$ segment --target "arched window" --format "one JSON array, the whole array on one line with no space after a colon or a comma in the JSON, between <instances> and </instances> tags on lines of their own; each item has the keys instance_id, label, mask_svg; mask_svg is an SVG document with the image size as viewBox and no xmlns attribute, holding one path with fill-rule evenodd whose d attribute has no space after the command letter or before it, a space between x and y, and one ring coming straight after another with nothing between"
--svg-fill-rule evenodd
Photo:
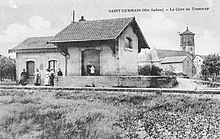
<instances>
[{"instance_id":1,"label":"arched window","mask_svg":"<svg viewBox=\"0 0 220 139\"><path fill-rule=\"evenodd\" d=\"M187 50L186 49L186 47L183 47L183 51Z\"/></svg>"},{"instance_id":2,"label":"arched window","mask_svg":"<svg viewBox=\"0 0 220 139\"><path fill-rule=\"evenodd\" d=\"M132 39L130 37L126 37L125 40L126 44L125 45L126 48L132 49L133 48L132 43Z\"/></svg>"},{"instance_id":3,"label":"arched window","mask_svg":"<svg viewBox=\"0 0 220 139\"><path fill-rule=\"evenodd\" d=\"M58 67L57 66L57 60L50 60L48 64L48 68L51 69L53 68L55 71Z\"/></svg>"},{"instance_id":4,"label":"arched window","mask_svg":"<svg viewBox=\"0 0 220 139\"><path fill-rule=\"evenodd\" d=\"M187 61L187 66L189 66L189 61Z\"/></svg>"},{"instance_id":5,"label":"arched window","mask_svg":"<svg viewBox=\"0 0 220 139\"><path fill-rule=\"evenodd\" d=\"M193 51L193 48L190 48L190 51Z\"/></svg>"},{"instance_id":6,"label":"arched window","mask_svg":"<svg viewBox=\"0 0 220 139\"><path fill-rule=\"evenodd\" d=\"M29 76L33 76L35 71L35 62L33 61L27 61L26 64L26 69Z\"/></svg>"}]
</instances>

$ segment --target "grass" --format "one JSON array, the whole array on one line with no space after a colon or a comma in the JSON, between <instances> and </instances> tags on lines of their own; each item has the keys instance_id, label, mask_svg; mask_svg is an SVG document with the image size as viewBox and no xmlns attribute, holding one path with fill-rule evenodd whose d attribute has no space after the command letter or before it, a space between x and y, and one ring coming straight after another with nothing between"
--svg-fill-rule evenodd
<instances>
[{"instance_id":1,"label":"grass","mask_svg":"<svg viewBox=\"0 0 220 139\"><path fill-rule=\"evenodd\" d=\"M194 98L181 95L158 95L154 94L144 95L125 94L119 93L79 93L68 91L62 91L16 90L0 90L0 107L1 111L0 116L0 138L23 138L60 138L67 139L71 138L78 139L104 139L145 138L151 139L156 138L202 138L220 138L220 101L207 98Z\"/></svg>"}]
</instances>

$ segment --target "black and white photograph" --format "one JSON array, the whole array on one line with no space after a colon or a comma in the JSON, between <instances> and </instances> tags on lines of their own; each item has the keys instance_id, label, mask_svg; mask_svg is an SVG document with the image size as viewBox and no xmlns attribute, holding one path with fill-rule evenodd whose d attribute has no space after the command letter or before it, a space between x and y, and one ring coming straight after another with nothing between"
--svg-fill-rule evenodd
<instances>
[{"instance_id":1,"label":"black and white photograph","mask_svg":"<svg viewBox=\"0 0 220 139\"><path fill-rule=\"evenodd\" d=\"M109 139L220 139L220 0L114 0L108 1L98 0L0 0L0 139Z\"/></svg>"}]
</instances>

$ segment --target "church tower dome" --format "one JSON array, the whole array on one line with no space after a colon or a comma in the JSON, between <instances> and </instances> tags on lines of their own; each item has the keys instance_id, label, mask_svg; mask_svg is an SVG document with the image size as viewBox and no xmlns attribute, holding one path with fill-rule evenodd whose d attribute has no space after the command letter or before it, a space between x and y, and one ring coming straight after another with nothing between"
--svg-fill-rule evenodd
<instances>
[{"instance_id":1,"label":"church tower dome","mask_svg":"<svg viewBox=\"0 0 220 139\"><path fill-rule=\"evenodd\" d=\"M185 51L192 55L193 56L195 56L195 49L194 36L195 34L190 31L189 30L187 26L186 31L183 31L185 32L179 34L180 36L180 49L181 51Z\"/></svg>"}]
</instances>

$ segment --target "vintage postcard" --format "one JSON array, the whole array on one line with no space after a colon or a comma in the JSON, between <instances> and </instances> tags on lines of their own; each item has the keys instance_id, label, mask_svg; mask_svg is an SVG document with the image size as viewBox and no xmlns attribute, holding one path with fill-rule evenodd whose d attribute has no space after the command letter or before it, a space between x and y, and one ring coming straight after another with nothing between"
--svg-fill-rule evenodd
<instances>
[{"instance_id":1,"label":"vintage postcard","mask_svg":"<svg viewBox=\"0 0 220 139\"><path fill-rule=\"evenodd\" d=\"M72 12L75 11L75 15L74 20L77 21L84 15L85 20L95 20L116 18L135 17L136 20L145 38L151 49L156 48L178 50L180 49L180 43L179 34L185 31L187 27L192 32L195 34L195 53L197 54L206 55L219 52L219 38L220 4L218 0L195 0L193 1L189 0L185 1L179 0L159 0L155 1L151 0L123 0L119 1L115 0L111 1L91 0L92 1L66 0L61 1L57 0L46 0L48 1L41 0L35 1L37 0L1 0L0 5L1 5L0 12L1 21L0 26L0 39L1 55L9 55L8 50L14 47L29 37L48 36L53 36L68 25L72 20Z\"/></svg>"},{"instance_id":2,"label":"vintage postcard","mask_svg":"<svg viewBox=\"0 0 220 139\"><path fill-rule=\"evenodd\" d=\"M63 139L125 139L130 138L134 139L173 138L193 138L220 139L220 94L220 77L219 73L220 69L220 0L214 0L76 0L0 0L0 139L36 139L40 138Z\"/></svg>"}]
</instances>

